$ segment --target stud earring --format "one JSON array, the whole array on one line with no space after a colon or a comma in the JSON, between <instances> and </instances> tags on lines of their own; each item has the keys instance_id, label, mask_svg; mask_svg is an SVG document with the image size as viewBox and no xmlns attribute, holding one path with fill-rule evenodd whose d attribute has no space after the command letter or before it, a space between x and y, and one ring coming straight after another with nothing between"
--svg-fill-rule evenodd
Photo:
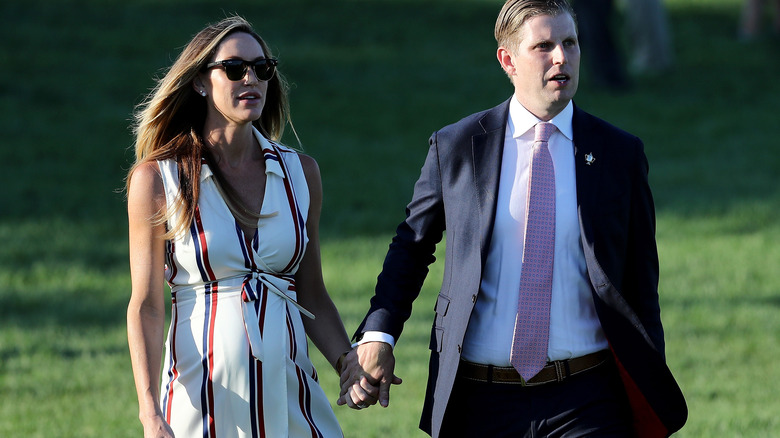
<instances>
[{"instance_id":1,"label":"stud earring","mask_svg":"<svg viewBox=\"0 0 780 438\"><path fill-rule=\"evenodd\" d=\"M203 90L201 90L200 94L204 97L206 96L206 92Z\"/></svg>"}]
</instances>

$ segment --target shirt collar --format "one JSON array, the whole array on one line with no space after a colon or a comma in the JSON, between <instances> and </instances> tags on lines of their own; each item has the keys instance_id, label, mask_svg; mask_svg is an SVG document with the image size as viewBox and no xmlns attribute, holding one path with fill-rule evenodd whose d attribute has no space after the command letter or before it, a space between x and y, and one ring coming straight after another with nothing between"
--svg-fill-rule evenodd
<instances>
[{"instance_id":1,"label":"shirt collar","mask_svg":"<svg viewBox=\"0 0 780 438\"><path fill-rule=\"evenodd\" d=\"M259 143L264 156L266 172L266 175L271 174L284 178L284 173L281 167L280 161L281 157L277 151L281 148L274 148L274 143L267 139L254 126L253 128L254 134ZM201 175L200 179L203 181L214 176L212 171L205 160L202 160Z\"/></svg>"},{"instance_id":2,"label":"shirt collar","mask_svg":"<svg viewBox=\"0 0 780 438\"><path fill-rule=\"evenodd\" d=\"M201 168L200 181L202 182L214 176L212 171L208 165L206 160L204 157L201 161Z\"/></svg>"},{"instance_id":3,"label":"shirt collar","mask_svg":"<svg viewBox=\"0 0 780 438\"><path fill-rule=\"evenodd\" d=\"M510 101L508 125L513 138L517 139L533 129L534 126L541 121L524 107L520 103L514 95ZM571 100L564 109L552 119L550 120L556 127L569 141L573 141L573 130L572 126L573 110L573 104Z\"/></svg>"}]
</instances>

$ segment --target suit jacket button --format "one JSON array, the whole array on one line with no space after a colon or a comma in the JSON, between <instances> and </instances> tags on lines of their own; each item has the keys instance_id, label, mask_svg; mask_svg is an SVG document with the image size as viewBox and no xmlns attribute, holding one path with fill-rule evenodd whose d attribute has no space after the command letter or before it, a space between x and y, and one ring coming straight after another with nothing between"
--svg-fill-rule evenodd
<instances>
[{"instance_id":1,"label":"suit jacket button","mask_svg":"<svg viewBox=\"0 0 780 438\"><path fill-rule=\"evenodd\" d=\"M475 294L473 295L472 296L472 303L476 303L477 299L477 295Z\"/></svg>"},{"instance_id":2,"label":"suit jacket button","mask_svg":"<svg viewBox=\"0 0 780 438\"><path fill-rule=\"evenodd\" d=\"M462 349L461 345L457 345L457 349L459 354L460 354Z\"/></svg>"}]
</instances>

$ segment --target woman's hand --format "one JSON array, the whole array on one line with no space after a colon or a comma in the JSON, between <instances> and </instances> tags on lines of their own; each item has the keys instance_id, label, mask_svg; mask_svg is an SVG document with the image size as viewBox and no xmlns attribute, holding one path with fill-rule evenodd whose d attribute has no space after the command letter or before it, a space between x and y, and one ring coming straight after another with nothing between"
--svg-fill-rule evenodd
<instances>
[{"instance_id":1,"label":"woman's hand","mask_svg":"<svg viewBox=\"0 0 780 438\"><path fill-rule=\"evenodd\" d=\"M141 420L143 425L144 434L144 438L174 438L174 434L171 428L161 415L155 415Z\"/></svg>"}]
</instances>

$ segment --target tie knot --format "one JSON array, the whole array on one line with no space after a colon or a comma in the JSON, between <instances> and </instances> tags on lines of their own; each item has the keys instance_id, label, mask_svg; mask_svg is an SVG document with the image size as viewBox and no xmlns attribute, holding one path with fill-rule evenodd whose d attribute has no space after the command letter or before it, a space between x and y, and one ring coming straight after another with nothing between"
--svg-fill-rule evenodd
<instances>
[{"instance_id":1,"label":"tie knot","mask_svg":"<svg viewBox=\"0 0 780 438\"><path fill-rule=\"evenodd\" d=\"M540 122L535 125L535 142L547 142L554 131L555 131L556 127L554 124L547 122Z\"/></svg>"}]
</instances>

